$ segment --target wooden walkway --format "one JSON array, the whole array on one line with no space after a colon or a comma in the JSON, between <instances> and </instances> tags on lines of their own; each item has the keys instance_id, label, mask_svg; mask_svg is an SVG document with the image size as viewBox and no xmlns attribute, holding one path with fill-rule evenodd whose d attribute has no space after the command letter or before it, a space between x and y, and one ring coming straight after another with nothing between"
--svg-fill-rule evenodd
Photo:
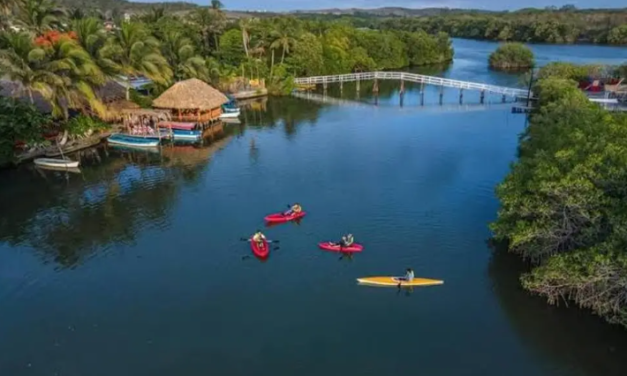
<instances>
[{"instance_id":1,"label":"wooden walkway","mask_svg":"<svg viewBox=\"0 0 627 376\"><path fill-rule=\"evenodd\" d=\"M325 85L329 83L357 82L369 80L396 80L443 87L453 88L461 90L470 90L479 91L483 93L489 93L518 98L527 98L529 93L524 89L512 88L479 83L462 81L432 76L423 75L405 72L379 72L367 72L338 75L307 77L296 78L295 83L301 85L321 84Z\"/></svg>"}]
</instances>

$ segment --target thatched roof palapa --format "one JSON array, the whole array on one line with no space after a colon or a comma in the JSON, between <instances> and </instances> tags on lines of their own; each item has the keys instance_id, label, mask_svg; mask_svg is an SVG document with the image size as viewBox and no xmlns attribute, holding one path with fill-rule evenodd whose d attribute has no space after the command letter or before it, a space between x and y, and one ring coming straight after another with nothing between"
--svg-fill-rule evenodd
<instances>
[{"instance_id":1,"label":"thatched roof palapa","mask_svg":"<svg viewBox=\"0 0 627 376\"><path fill-rule=\"evenodd\" d=\"M218 108L229 101L227 97L219 91L202 81L194 78L178 82L168 89L163 94L153 101L153 107L162 108L184 110L200 110L204 111Z\"/></svg>"}]
</instances>

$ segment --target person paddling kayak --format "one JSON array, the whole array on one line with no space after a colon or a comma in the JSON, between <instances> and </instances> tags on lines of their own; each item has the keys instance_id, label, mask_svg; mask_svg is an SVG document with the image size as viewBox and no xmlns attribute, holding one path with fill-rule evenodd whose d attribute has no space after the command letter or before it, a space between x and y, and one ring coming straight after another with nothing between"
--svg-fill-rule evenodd
<instances>
[{"instance_id":1,"label":"person paddling kayak","mask_svg":"<svg viewBox=\"0 0 627 376\"><path fill-rule=\"evenodd\" d=\"M411 268L407 268L405 276L403 278L404 281L411 282L414 280L414 272Z\"/></svg>"},{"instance_id":2,"label":"person paddling kayak","mask_svg":"<svg viewBox=\"0 0 627 376\"><path fill-rule=\"evenodd\" d=\"M254 235L253 234L252 241L256 243L258 247L263 248L264 244L264 240L266 240L266 238L264 234L259 230L258 229Z\"/></svg>"},{"instance_id":3,"label":"person paddling kayak","mask_svg":"<svg viewBox=\"0 0 627 376\"><path fill-rule=\"evenodd\" d=\"M291 207L288 211L284 213L285 216L296 215L301 213L302 211L302 207L297 203L291 206Z\"/></svg>"},{"instance_id":4,"label":"person paddling kayak","mask_svg":"<svg viewBox=\"0 0 627 376\"><path fill-rule=\"evenodd\" d=\"M338 242L332 244L342 247L348 247L354 244L354 239L353 235L349 233L349 234L342 236L341 240Z\"/></svg>"}]
</instances>

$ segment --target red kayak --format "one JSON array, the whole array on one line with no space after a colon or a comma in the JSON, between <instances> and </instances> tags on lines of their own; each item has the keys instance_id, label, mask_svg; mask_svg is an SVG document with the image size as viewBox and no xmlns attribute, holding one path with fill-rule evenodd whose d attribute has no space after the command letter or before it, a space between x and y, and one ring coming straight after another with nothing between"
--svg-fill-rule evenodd
<instances>
[{"instance_id":1,"label":"red kayak","mask_svg":"<svg viewBox=\"0 0 627 376\"><path fill-rule=\"evenodd\" d=\"M329 242L321 242L323 243L319 243L319 247L322 249L330 251L339 252L360 252L363 250L363 246L355 243L350 246L346 247L340 247L339 245Z\"/></svg>"},{"instance_id":2,"label":"red kayak","mask_svg":"<svg viewBox=\"0 0 627 376\"><path fill-rule=\"evenodd\" d=\"M279 213L271 214L267 216L264 218L266 222L273 223L281 223L299 219L305 216L306 212L302 211L300 213L296 214L285 215L284 213Z\"/></svg>"},{"instance_id":3,"label":"red kayak","mask_svg":"<svg viewBox=\"0 0 627 376\"><path fill-rule=\"evenodd\" d=\"M266 258L269 254L269 246L267 240L263 240L263 246L260 247L255 241L251 240L250 241L251 249L255 255L261 258Z\"/></svg>"}]
</instances>

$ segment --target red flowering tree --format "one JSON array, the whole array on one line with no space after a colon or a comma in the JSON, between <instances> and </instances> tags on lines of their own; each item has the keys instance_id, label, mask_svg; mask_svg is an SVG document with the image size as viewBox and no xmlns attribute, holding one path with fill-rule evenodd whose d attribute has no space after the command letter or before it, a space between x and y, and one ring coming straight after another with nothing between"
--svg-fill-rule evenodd
<instances>
[{"instance_id":1,"label":"red flowering tree","mask_svg":"<svg viewBox=\"0 0 627 376\"><path fill-rule=\"evenodd\" d=\"M62 39L70 39L77 40L76 32L72 31L65 33L63 33L57 30L50 30L35 38L34 42L37 46L44 47L49 47L56 43Z\"/></svg>"}]
</instances>

